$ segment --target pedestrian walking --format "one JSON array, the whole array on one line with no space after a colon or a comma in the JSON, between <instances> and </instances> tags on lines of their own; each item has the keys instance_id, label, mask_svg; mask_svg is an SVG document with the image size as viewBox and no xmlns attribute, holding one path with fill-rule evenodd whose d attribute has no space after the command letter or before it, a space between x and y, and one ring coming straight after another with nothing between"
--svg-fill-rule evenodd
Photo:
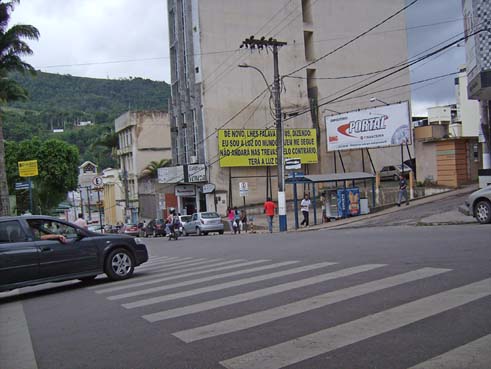
<instances>
[{"instance_id":1,"label":"pedestrian walking","mask_svg":"<svg viewBox=\"0 0 491 369\"><path fill-rule=\"evenodd\" d=\"M273 219L275 214L275 210L277 207L270 197L268 197L266 202L264 204L264 213L266 214L268 223L268 228L270 233L274 232L273 231Z\"/></svg>"},{"instance_id":2,"label":"pedestrian walking","mask_svg":"<svg viewBox=\"0 0 491 369\"><path fill-rule=\"evenodd\" d=\"M235 207L234 208L234 217L233 224L234 234L239 233L240 235L241 231L241 227L240 225L241 219L241 211Z\"/></svg>"},{"instance_id":3,"label":"pedestrian walking","mask_svg":"<svg viewBox=\"0 0 491 369\"><path fill-rule=\"evenodd\" d=\"M405 178L402 174L400 174L399 179L399 188L397 206L401 207L400 206L402 201L403 196L404 197L406 201L406 205L409 205L409 200L407 188L407 182Z\"/></svg>"},{"instance_id":4,"label":"pedestrian walking","mask_svg":"<svg viewBox=\"0 0 491 369\"><path fill-rule=\"evenodd\" d=\"M301 225L305 225L305 227L308 227L309 225L309 210L311 203L311 202L310 198L308 194L305 194L304 197L301 202L301 209L303 216L303 221L302 219Z\"/></svg>"},{"instance_id":5,"label":"pedestrian walking","mask_svg":"<svg viewBox=\"0 0 491 369\"><path fill-rule=\"evenodd\" d=\"M247 234L247 217L246 210L244 209L241 210L240 219L240 226L241 230L246 232Z\"/></svg>"},{"instance_id":6,"label":"pedestrian walking","mask_svg":"<svg viewBox=\"0 0 491 369\"><path fill-rule=\"evenodd\" d=\"M234 227L233 225L235 217L235 213L234 209L230 208L228 208L228 213L227 215L230 228L231 232L234 233Z\"/></svg>"}]
</instances>

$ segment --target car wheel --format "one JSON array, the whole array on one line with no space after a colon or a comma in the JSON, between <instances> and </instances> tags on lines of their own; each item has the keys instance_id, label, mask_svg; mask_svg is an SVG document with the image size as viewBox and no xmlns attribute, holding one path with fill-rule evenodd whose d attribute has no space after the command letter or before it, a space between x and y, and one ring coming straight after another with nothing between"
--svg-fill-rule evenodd
<instances>
[{"instance_id":1,"label":"car wheel","mask_svg":"<svg viewBox=\"0 0 491 369\"><path fill-rule=\"evenodd\" d=\"M203 235L206 236L208 235L208 232L203 232Z\"/></svg>"},{"instance_id":2,"label":"car wheel","mask_svg":"<svg viewBox=\"0 0 491 369\"><path fill-rule=\"evenodd\" d=\"M484 224L491 223L491 204L489 201L485 200L480 200L475 206L475 216L478 222L482 224Z\"/></svg>"},{"instance_id":3,"label":"car wheel","mask_svg":"<svg viewBox=\"0 0 491 369\"><path fill-rule=\"evenodd\" d=\"M94 276L90 276L79 278L79 280L83 283L89 283L93 281L97 276L98 275L92 275Z\"/></svg>"},{"instance_id":4,"label":"car wheel","mask_svg":"<svg viewBox=\"0 0 491 369\"><path fill-rule=\"evenodd\" d=\"M182 236L188 236L188 234L184 228L183 228L182 232Z\"/></svg>"},{"instance_id":5,"label":"car wheel","mask_svg":"<svg viewBox=\"0 0 491 369\"><path fill-rule=\"evenodd\" d=\"M108 255L105 261L105 272L111 280L123 280L128 278L132 276L134 269L133 255L127 250L122 248L117 248L119 249L112 250Z\"/></svg>"},{"instance_id":6,"label":"car wheel","mask_svg":"<svg viewBox=\"0 0 491 369\"><path fill-rule=\"evenodd\" d=\"M197 226L196 231L197 235L200 236L202 235L202 232L200 228L198 227Z\"/></svg>"},{"instance_id":7,"label":"car wheel","mask_svg":"<svg viewBox=\"0 0 491 369\"><path fill-rule=\"evenodd\" d=\"M220 236L221 235L225 234L224 233L223 229L222 231L219 231Z\"/></svg>"}]
</instances>

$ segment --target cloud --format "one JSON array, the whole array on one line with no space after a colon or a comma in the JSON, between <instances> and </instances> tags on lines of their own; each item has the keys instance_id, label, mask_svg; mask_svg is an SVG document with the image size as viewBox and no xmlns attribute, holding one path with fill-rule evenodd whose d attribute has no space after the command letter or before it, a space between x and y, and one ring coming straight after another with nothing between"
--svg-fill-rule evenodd
<instances>
[{"instance_id":1,"label":"cloud","mask_svg":"<svg viewBox=\"0 0 491 369\"><path fill-rule=\"evenodd\" d=\"M38 42L29 42L34 52L33 56L25 59L35 67L48 72L100 78L122 78L131 76L161 80L168 80L169 73L168 50L168 33L165 0L106 0L102 1L92 0L30 0L23 0L16 8L12 17L12 24L17 23L32 24L38 28L41 35ZM105 62L121 61L133 60L132 62L118 63L105 63ZM75 65L83 63L102 63L97 65ZM141 60L149 58L161 58L154 60Z\"/></svg>"},{"instance_id":2,"label":"cloud","mask_svg":"<svg viewBox=\"0 0 491 369\"><path fill-rule=\"evenodd\" d=\"M413 56L423 52L439 44L445 45L463 36L463 25L461 5L461 0L424 0L417 3L408 9L407 16L408 27L419 27L412 29L408 30L408 55ZM412 90L412 97L413 113L426 115L426 107L455 103L455 96L454 77L450 77L440 80L432 81L423 85L415 85ZM465 65L465 51L463 47L454 47L438 55L415 65L411 71L411 80L416 81L458 71L461 65ZM420 27L420 25L433 25L429 27Z\"/></svg>"}]
</instances>

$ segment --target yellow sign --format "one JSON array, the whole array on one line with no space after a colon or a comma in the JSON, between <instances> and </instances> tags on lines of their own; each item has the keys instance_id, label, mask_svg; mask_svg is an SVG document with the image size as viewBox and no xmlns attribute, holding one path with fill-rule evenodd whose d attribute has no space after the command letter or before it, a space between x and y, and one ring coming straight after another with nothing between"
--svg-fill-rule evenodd
<instances>
[{"instance_id":1,"label":"yellow sign","mask_svg":"<svg viewBox=\"0 0 491 369\"><path fill-rule=\"evenodd\" d=\"M22 161L18 162L19 176L22 177L28 177L37 176L38 174L38 165L37 160L31 160L27 161Z\"/></svg>"},{"instance_id":2,"label":"yellow sign","mask_svg":"<svg viewBox=\"0 0 491 369\"><path fill-rule=\"evenodd\" d=\"M225 129L218 131L218 146L220 158L220 167L241 167L264 166L277 166L277 158L276 129ZM285 159L292 158L300 158L302 164L318 163L316 129L286 129L284 132L284 155Z\"/></svg>"}]
</instances>

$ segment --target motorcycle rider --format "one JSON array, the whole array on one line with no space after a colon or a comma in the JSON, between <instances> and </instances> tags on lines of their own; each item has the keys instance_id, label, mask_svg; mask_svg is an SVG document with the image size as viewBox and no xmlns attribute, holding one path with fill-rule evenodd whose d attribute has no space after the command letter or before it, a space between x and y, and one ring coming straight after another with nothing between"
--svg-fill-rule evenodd
<instances>
[{"instance_id":1,"label":"motorcycle rider","mask_svg":"<svg viewBox=\"0 0 491 369\"><path fill-rule=\"evenodd\" d=\"M174 208L170 208L170 213L167 218L166 227L166 234L167 236L173 233L178 229L179 225L179 218L176 214L176 212Z\"/></svg>"}]
</instances>

